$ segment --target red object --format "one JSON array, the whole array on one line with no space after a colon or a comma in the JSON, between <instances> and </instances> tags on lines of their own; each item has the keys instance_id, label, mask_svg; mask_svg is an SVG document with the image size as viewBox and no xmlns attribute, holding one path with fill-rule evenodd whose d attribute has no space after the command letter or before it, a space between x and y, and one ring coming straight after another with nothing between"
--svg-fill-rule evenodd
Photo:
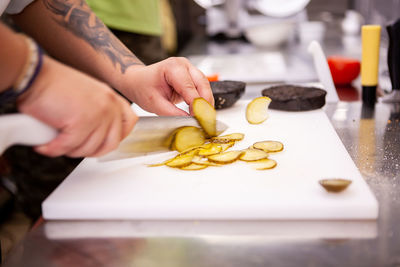
<instances>
[{"instance_id":1,"label":"red object","mask_svg":"<svg viewBox=\"0 0 400 267\"><path fill-rule=\"evenodd\" d=\"M207 78L209 82L218 81L219 79L219 75L218 74L214 74L212 75L208 75Z\"/></svg>"},{"instance_id":2,"label":"red object","mask_svg":"<svg viewBox=\"0 0 400 267\"><path fill-rule=\"evenodd\" d=\"M343 85L350 84L353 80L357 78L360 72L360 61L356 59L339 56L331 56L327 59L334 83L338 85Z\"/></svg>"},{"instance_id":3,"label":"red object","mask_svg":"<svg viewBox=\"0 0 400 267\"><path fill-rule=\"evenodd\" d=\"M360 100L360 94L358 90L354 87L351 85L340 85L335 87L340 101L349 102L357 101Z\"/></svg>"}]
</instances>

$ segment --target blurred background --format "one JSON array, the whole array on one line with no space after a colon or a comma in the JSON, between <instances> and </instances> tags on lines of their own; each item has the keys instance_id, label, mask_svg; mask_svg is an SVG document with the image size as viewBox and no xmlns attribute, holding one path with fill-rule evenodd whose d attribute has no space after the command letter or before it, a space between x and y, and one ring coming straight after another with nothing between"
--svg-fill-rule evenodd
<instances>
[{"instance_id":1,"label":"blurred background","mask_svg":"<svg viewBox=\"0 0 400 267\"><path fill-rule=\"evenodd\" d=\"M309 21L323 21L327 27L337 27L340 22L345 18L346 11L350 10L354 10L361 15L365 24L378 24L383 25L400 17L400 0L337 0L333 1L329 0L311 0L305 8L305 12ZM175 16L178 35L178 52L182 50L194 36L201 35L206 36L207 20L206 16L207 10L203 8L199 5L200 1L174 0L170 0ZM383 35L387 34L383 30Z\"/></svg>"}]
</instances>

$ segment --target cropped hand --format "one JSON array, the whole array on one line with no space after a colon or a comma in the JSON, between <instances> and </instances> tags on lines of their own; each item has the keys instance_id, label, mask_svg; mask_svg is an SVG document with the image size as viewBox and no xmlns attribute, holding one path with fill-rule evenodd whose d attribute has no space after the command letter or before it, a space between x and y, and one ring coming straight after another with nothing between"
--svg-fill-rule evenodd
<instances>
[{"instance_id":1,"label":"cropped hand","mask_svg":"<svg viewBox=\"0 0 400 267\"><path fill-rule=\"evenodd\" d=\"M155 113L159 115L189 115L185 112L174 105L184 100L190 107L195 98L202 97L207 100L210 104L214 105L214 100L210 85L204 74L190 63L186 58L169 58L160 62L147 66L139 65L131 66L123 76L122 88L117 88L128 98L147 111Z\"/></svg>"},{"instance_id":2,"label":"cropped hand","mask_svg":"<svg viewBox=\"0 0 400 267\"><path fill-rule=\"evenodd\" d=\"M59 130L58 134L55 139L44 145L38 146L34 149L40 153L52 157L64 155L75 157L100 156L116 148L121 140L130 132L137 120L137 116L133 112L128 102L103 83L87 75L73 69L45 56L42 69L30 89L18 99L18 107L21 112L28 114Z\"/></svg>"}]
</instances>

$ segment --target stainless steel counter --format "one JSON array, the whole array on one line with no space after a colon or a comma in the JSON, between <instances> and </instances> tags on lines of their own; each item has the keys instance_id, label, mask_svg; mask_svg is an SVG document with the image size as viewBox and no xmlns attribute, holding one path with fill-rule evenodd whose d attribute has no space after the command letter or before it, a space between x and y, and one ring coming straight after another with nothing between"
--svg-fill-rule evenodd
<instances>
[{"instance_id":1,"label":"stainless steel counter","mask_svg":"<svg viewBox=\"0 0 400 267\"><path fill-rule=\"evenodd\" d=\"M237 222L233 221L215 222L201 222L197 221L181 222L122 222L44 222L31 232L23 242L10 256L4 266L203 266L354 266L400 266L400 260L400 174L400 106L377 104L374 109L364 107L360 102L341 102L324 106L327 114L348 151L377 198L380 209L378 221L296 222Z\"/></svg>"},{"instance_id":2,"label":"stainless steel counter","mask_svg":"<svg viewBox=\"0 0 400 267\"><path fill-rule=\"evenodd\" d=\"M257 222L234 221L212 222L189 221L185 222L174 221L170 222L146 221L134 222L126 221L104 222L41 222L10 255L4 266L164 266L196 266L230 266L297 266L400 266L400 186L400 105L391 105L379 103L373 108L366 108L360 101L329 103L324 108L337 132L349 153L378 200L379 204L379 217L377 221L297 221L287 222L281 221ZM264 85L250 85L244 98L250 98L259 94ZM339 96L355 95L359 92L353 88L344 88L339 90Z\"/></svg>"}]
</instances>

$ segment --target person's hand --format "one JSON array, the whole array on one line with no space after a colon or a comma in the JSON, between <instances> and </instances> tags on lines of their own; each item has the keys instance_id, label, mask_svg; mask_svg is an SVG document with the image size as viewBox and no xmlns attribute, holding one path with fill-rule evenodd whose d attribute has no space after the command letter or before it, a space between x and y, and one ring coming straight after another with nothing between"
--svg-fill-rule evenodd
<instances>
[{"instance_id":1,"label":"person's hand","mask_svg":"<svg viewBox=\"0 0 400 267\"><path fill-rule=\"evenodd\" d=\"M43 67L31 88L18 99L18 109L22 112L32 116L59 130L58 136L47 144L35 147L35 151L51 157L63 155L74 157L100 156L116 148L121 140L130 132L137 120L137 116L133 112L128 102L103 83L89 76L62 64L48 57L44 57Z\"/></svg>"},{"instance_id":2,"label":"person's hand","mask_svg":"<svg viewBox=\"0 0 400 267\"><path fill-rule=\"evenodd\" d=\"M169 58L160 62L147 66L138 65L130 67L124 75L121 83L121 87L116 88L128 98L145 110L161 115L189 115L185 112L174 105L184 100L190 106L195 98L202 97L208 101L212 105L214 105L214 100L210 85L204 74L190 63L186 58Z\"/></svg>"}]
</instances>

